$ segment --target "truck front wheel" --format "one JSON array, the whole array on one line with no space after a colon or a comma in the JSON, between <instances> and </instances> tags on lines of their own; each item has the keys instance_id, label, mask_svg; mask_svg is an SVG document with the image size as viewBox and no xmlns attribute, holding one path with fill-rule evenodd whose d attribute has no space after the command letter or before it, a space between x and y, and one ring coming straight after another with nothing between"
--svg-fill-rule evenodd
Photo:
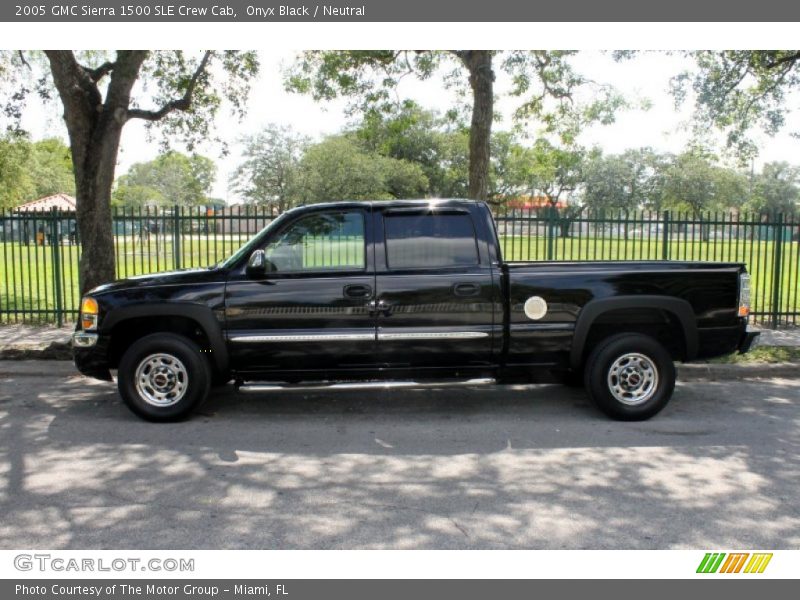
<instances>
[{"instance_id":1,"label":"truck front wheel","mask_svg":"<svg viewBox=\"0 0 800 600\"><path fill-rule=\"evenodd\" d=\"M158 333L145 336L132 344L122 357L118 371L118 388L123 401L138 416L151 421L175 421L185 418L206 399L211 382L211 375L207 362L194 342L182 336L169 333Z\"/></svg>"},{"instance_id":2,"label":"truck front wheel","mask_svg":"<svg viewBox=\"0 0 800 600\"><path fill-rule=\"evenodd\" d=\"M630 333L623 333L603 339L590 354L585 371L585 387L590 398L604 413L617 420L633 421L649 419L663 409L671 398L675 383L675 368L669 352L656 340L646 335Z\"/></svg>"}]
</instances>

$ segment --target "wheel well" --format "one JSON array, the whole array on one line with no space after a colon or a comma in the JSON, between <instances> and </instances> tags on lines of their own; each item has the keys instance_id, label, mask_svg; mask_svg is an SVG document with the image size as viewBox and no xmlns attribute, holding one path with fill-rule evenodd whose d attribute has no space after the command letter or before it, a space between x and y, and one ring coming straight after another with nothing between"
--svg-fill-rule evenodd
<instances>
[{"instance_id":1,"label":"wheel well","mask_svg":"<svg viewBox=\"0 0 800 600\"><path fill-rule=\"evenodd\" d=\"M581 362L584 363L589 354L599 342L612 335L622 333L640 333L654 338L666 348L674 360L684 360L687 352L685 335L680 321L672 312L656 308L642 308L611 309L601 314L593 321L588 333L583 349Z\"/></svg>"},{"instance_id":2,"label":"wheel well","mask_svg":"<svg viewBox=\"0 0 800 600\"><path fill-rule=\"evenodd\" d=\"M111 332L111 344L109 350L109 362L112 369L117 367L123 354L134 342L143 337L155 333L173 333L185 336L195 342L200 348L202 353L210 353L210 342L207 334L198 322L188 317L176 316L151 316L130 318L115 324Z\"/></svg>"}]
</instances>

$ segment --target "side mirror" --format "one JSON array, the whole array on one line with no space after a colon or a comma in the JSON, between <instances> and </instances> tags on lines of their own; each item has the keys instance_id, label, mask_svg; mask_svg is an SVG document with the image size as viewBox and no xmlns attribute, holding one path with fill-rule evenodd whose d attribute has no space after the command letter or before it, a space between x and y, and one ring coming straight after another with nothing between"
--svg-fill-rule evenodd
<instances>
[{"instance_id":1,"label":"side mirror","mask_svg":"<svg viewBox=\"0 0 800 600\"><path fill-rule=\"evenodd\" d=\"M257 249L249 257L246 269L246 274L250 277L263 277L268 273L276 270L274 266L270 261L266 259L265 254L263 249Z\"/></svg>"}]
</instances>

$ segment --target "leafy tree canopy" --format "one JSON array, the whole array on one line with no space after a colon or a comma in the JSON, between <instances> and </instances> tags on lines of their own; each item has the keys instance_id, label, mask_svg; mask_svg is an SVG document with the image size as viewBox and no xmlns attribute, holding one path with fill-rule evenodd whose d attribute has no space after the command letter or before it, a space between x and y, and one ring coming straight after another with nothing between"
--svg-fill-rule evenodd
<instances>
[{"instance_id":1,"label":"leafy tree canopy","mask_svg":"<svg viewBox=\"0 0 800 600\"><path fill-rule=\"evenodd\" d=\"M307 137L297 134L289 127L270 124L258 132L244 138L243 160L231 175L230 179L231 189L249 203L270 206L281 212L301 201L298 186L298 178L301 158L310 141Z\"/></svg>"},{"instance_id":2,"label":"leafy tree canopy","mask_svg":"<svg viewBox=\"0 0 800 600\"><path fill-rule=\"evenodd\" d=\"M298 193L304 203L339 200L369 200L399 198L410 198L424 196L428 186L428 181L421 167L408 161L378 155L367 152L348 136L332 136L308 148L301 160L298 179Z\"/></svg>"},{"instance_id":3,"label":"leafy tree canopy","mask_svg":"<svg viewBox=\"0 0 800 600\"><path fill-rule=\"evenodd\" d=\"M71 162L70 149L57 139L48 139L32 142L25 135L18 133L9 133L0 137L0 207L10 208L41 197L61 192L75 195L75 185Z\"/></svg>"},{"instance_id":4,"label":"leafy tree canopy","mask_svg":"<svg viewBox=\"0 0 800 600\"><path fill-rule=\"evenodd\" d=\"M208 197L216 177L216 166L211 159L197 154L189 156L175 151L169 151L148 162L134 164L125 175L119 176L113 197L114 204L138 207L166 205L205 205L209 203Z\"/></svg>"},{"instance_id":5,"label":"leafy tree canopy","mask_svg":"<svg viewBox=\"0 0 800 600\"><path fill-rule=\"evenodd\" d=\"M749 208L761 212L793 214L797 213L800 199L800 167L794 166L785 161L765 163L761 172L754 178L753 195L749 203Z\"/></svg>"},{"instance_id":6,"label":"leafy tree canopy","mask_svg":"<svg viewBox=\"0 0 800 600\"><path fill-rule=\"evenodd\" d=\"M581 128L591 122L610 123L618 109L625 105L624 100L609 86L598 85L578 73L571 62L574 51L527 51L497 52L484 50L416 51L373 50L369 51L309 51L302 53L286 74L287 90L308 94L318 100L329 100L339 97L349 98L351 111L391 113L401 101L398 95L398 85L409 75L425 81L441 68L445 71L445 85L458 89L460 98L468 83L472 93L471 116L468 132L468 198L485 199L490 198L491 141L494 95L495 66L503 70L512 78L511 95L519 98L519 105L515 115L519 123L537 122L545 132L558 135L563 143L572 144ZM577 91L582 88L593 88L592 100L579 102ZM459 103L454 103L453 113L459 113Z\"/></svg>"},{"instance_id":7,"label":"leafy tree canopy","mask_svg":"<svg viewBox=\"0 0 800 600\"><path fill-rule=\"evenodd\" d=\"M704 50L687 53L694 59L697 68L693 71L685 71L672 79L672 92L678 105L686 100L690 90L695 94L695 122L699 130L703 131L711 124L726 135L727 144L743 158L748 158L757 153L757 147L752 138L753 130L760 130L772 135L784 127L787 113L792 109L792 103L787 102L789 95L800 91L800 50L739 50L717 51Z\"/></svg>"}]
</instances>

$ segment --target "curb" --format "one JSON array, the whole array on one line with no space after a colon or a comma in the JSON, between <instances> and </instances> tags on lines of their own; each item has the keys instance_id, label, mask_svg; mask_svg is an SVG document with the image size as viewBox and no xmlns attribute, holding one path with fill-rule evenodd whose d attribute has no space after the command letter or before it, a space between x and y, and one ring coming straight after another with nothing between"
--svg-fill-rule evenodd
<instances>
[{"instance_id":1,"label":"curb","mask_svg":"<svg viewBox=\"0 0 800 600\"><path fill-rule=\"evenodd\" d=\"M677 381L724 381L775 378L800 379L800 363L756 363L752 364L676 364ZM21 358L8 359L9 350L0 352L0 376L11 376L30 377L79 375L72 362L68 346L66 350L67 358L62 358L63 348L53 348L54 344L44 350L14 350ZM43 357L47 352L48 358ZM59 357L49 358L50 355Z\"/></svg>"},{"instance_id":2,"label":"curb","mask_svg":"<svg viewBox=\"0 0 800 600\"><path fill-rule=\"evenodd\" d=\"M678 381L718 380L732 380L774 378L781 378L796 379L800 378L800 363L759 363L743 364L676 364L677 375Z\"/></svg>"},{"instance_id":3,"label":"curb","mask_svg":"<svg viewBox=\"0 0 800 600\"><path fill-rule=\"evenodd\" d=\"M25 360L0 360L0 377L59 377L78 376L80 375L72 361L60 360L50 360L44 361L36 359L27 359Z\"/></svg>"}]
</instances>

